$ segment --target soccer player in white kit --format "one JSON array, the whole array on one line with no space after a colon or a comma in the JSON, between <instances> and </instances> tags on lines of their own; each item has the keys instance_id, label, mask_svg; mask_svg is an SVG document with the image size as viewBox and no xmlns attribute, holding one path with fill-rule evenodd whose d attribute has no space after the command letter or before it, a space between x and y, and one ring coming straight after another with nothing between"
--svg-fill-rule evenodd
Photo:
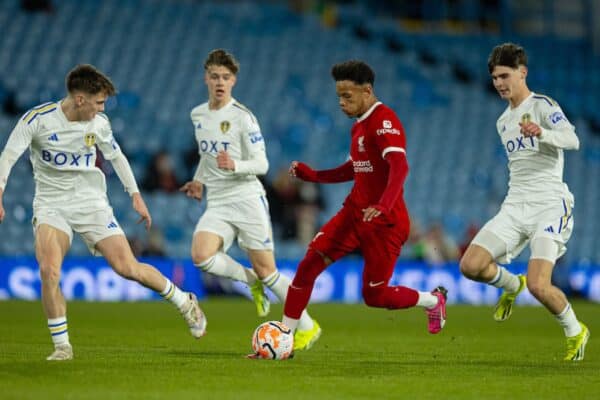
<instances>
[{"instance_id":1,"label":"soccer player in white kit","mask_svg":"<svg viewBox=\"0 0 600 400\"><path fill-rule=\"evenodd\" d=\"M209 53L204 65L204 79L208 89L209 101L194 108L191 115L199 148L200 161L192 181L187 182L181 189L188 196L199 200L203 199L203 186L207 189L207 208L197 224L193 238L191 251L193 263L203 271L219 276L246 283L251 289L258 315L264 317L269 313L270 305L263 289L267 286L281 302L285 301L290 280L276 269L270 216L264 188L256 176L265 174L268 169L265 145L258 122L252 112L231 97L239 65L233 55L221 49L216 49ZM294 342L294 350L308 349L320 337L321 329L305 310L301 318ZM247 251L252 268L245 268L226 253L236 237L241 248Z\"/></svg>"},{"instance_id":2,"label":"soccer player in white kit","mask_svg":"<svg viewBox=\"0 0 600 400\"><path fill-rule=\"evenodd\" d=\"M107 198L105 176L95 165L97 147L110 162L131 198L133 207L147 227L151 227L151 216L140 194L132 171L128 162L114 138L108 118L103 112L106 98L115 94L115 89L109 78L92 66L84 64L76 66L66 77L67 96L62 101L46 103L29 110L16 124L0 157L0 223L5 215L2 197L11 168L24 151L29 147L36 186L33 204L33 226L35 238L35 251L40 270L43 306L55 349L47 360L68 360L73 358L73 350L69 340L66 313L66 303L59 285L62 262L71 244L73 231L79 233L93 254L103 256L117 274L127 279L133 280L157 292L177 306L187 323L193 336L199 338L205 333L206 321L194 294L183 292L154 267L136 260L125 236L114 216Z\"/></svg>"},{"instance_id":3,"label":"soccer player in white kit","mask_svg":"<svg viewBox=\"0 0 600 400\"><path fill-rule=\"evenodd\" d=\"M510 317L514 301L524 287L552 313L564 330L567 343L567 352L564 360L582 360L590 332L586 326L578 320L564 293L550 282L556 260L565 253L567 241L571 235L574 223L572 213L574 199L563 179L564 150L578 150L579 141L572 126L557 103L550 98L530 91L526 83L527 71L527 57L523 48L511 43L505 43L494 48L488 59L488 66L494 86L502 99L508 100L508 106L497 122L497 130L508 157L509 177L509 190L498 214L485 225L472 241L460 262L461 273L468 278L502 288L503 292L495 308L494 317L495 321L504 321ZM495 262L508 263L529 244L531 253L526 276L513 274Z\"/></svg>"}]
</instances>

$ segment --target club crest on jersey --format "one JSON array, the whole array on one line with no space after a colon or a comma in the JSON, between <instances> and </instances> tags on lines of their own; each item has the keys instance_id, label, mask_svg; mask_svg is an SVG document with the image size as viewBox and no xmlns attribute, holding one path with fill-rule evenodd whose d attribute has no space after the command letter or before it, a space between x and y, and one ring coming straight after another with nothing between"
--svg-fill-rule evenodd
<instances>
[{"instance_id":1,"label":"club crest on jersey","mask_svg":"<svg viewBox=\"0 0 600 400\"><path fill-rule=\"evenodd\" d=\"M360 136L359 138L358 136L358 152L365 152L364 140L364 136Z\"/></svg>"},{"instance_id":2,"label":"club crest on jersey","mask_svg":"<svg viewBox=\"0 0 600 400\"><path fill-rule=\"evenodd\" d=\"M525 124L531 122L531 115L528 113L526 113L522 115L521 119L521 123Z\"/></svg>"},{"instance_id":3,"label":"club crest on jersey","mask_svg":"<svg viewBox=\"0 0 600 400\"><path fill-rule=\"evenodd\" d=\"M229 121L223 121L220 123L220 127L223 134L228 133L226 132L230 129L230 125L231 125Z\"/></svg>"},{"instance_id":4,"label":"club crest on jersey","mask_svg":"<svg viewBox=\"0 0 600 400\"><path fill-rule=\"evenodd\" d=\"M95 145L96 141L96 135L93 133L86 133L84 137L84 141L86 146L89 147L91 147Z\"/></svg>"}]
</instances>

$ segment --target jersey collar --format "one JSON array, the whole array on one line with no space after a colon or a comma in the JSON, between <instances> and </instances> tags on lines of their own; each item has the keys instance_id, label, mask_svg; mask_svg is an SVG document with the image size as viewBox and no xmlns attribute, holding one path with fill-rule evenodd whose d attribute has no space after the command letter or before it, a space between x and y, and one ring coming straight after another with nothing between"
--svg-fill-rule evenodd
<instances>
[{"instance_id":1,"label":"jersey collar","mask_svg":"<svg viewBox=\"0 0 600 400\"><path fill-rule=\"evenodd\" d=\"M381 104L383 104L379 101L377 101L362 115L359 117L357 119L358 122L361 122L370 116L374 109Z\"/></svg>"}]
</instances>

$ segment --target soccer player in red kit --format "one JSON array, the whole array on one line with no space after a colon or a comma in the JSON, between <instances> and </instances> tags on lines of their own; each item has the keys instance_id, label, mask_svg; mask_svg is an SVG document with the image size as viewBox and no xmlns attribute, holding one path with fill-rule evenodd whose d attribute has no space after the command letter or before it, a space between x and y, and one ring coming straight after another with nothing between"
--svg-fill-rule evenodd
<instances>
[{"instance_id":1,"label":"soccer player in red kit","mask_svg":"<svg viewBox=\"0 0 600 400\"><path fill-rule=\"evenodd\" d=\"M398 309L423 306L428 316L428 329L430 333L439 333L443 327L446 317L446 289L440 286L430 292L420 292L404 286L388 286L402 246L409 236L410 222L408 213L403 197L403 184L409 169L406 156L404 130L394 111L377 100L373 88L375 75L371 68L362 61L351 60L333 66L332 72L341 109L348 117L357 118L351 130L350 160L333 169L316 171L303 163L295 161L291 163L290 174L305 181L325 183L336 183L354 180L354 184L341 209L315 236L299 266L296 274L289 288L284 309L283 323L294 330L301 314L308 304L316 278L328 265L357 249L361 250L364 260L362 294L366 305L379 308Z\"/></svg>"}]
</instances>

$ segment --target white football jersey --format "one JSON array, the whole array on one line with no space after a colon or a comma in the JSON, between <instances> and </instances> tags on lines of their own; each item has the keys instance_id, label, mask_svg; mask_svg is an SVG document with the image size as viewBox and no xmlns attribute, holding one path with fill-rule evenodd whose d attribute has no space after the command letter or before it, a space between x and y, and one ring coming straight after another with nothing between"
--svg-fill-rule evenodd
<instances>
[{"instance_id":1,"label":"white football jersey","mask_svg":"<svg viewBox=\"0 0 600 400\"><path fill-rule=\"evenodd\" d=\"M254 168L253 163L258 162L263 166L268 167L264 140L258 123L254 115L244 106L232 99L228 104L217 110L210 110L207 102L194 108L191 112L191 118L195 128L195 136L199 147L200 163L194 178L204 184L207 190L207 201L217 201L221 203L233 202L242 197L266 194L263 187L255 175L266 173L266 168ZM222 150L227 151L237 167L235 171L229 171L218 168L216 160L217 154Z\"/></svg>"},{"instance_id":2,"label":"white football jersey","mask_svg":"<svg viewBox=\"0 0 600 400\"><path fill-rule=\"evenodd\" d=\"M508 107L497 121L497 129L508 158L508 165L510 177L508 194L505 200L514 202L545 200L556 198L567 198L572 201L573 197L563 179L563 170L564 162L563 149L578 149L579 143L574 128L567 119L558 104L546 96L532 93L517 107L512 109ZM526 137L521 134L519 123L527 121L534 122L542 128L542 134L538 137Z\"/></svg>"},{"instance_id":3,"label":"white football jersey","mask_svg":"<svg viewBox=\"0 0 600 400\"><path fill-rule=\"evenodd\" d=\"M107 205L105 176L101 170L95 166L97 145L106 159L111 160L120 154L120 149L114 138L108 118L103 114L98 114L90 121L69 121L61 109L60 102L44 103L30 110L18 121L9 138L5 147L20 156L29 146L30 152L30 159L33 169L36 186L33 207L70 203L80 203L84 207L91 209Z\"/></svg>"}]
</instances>

